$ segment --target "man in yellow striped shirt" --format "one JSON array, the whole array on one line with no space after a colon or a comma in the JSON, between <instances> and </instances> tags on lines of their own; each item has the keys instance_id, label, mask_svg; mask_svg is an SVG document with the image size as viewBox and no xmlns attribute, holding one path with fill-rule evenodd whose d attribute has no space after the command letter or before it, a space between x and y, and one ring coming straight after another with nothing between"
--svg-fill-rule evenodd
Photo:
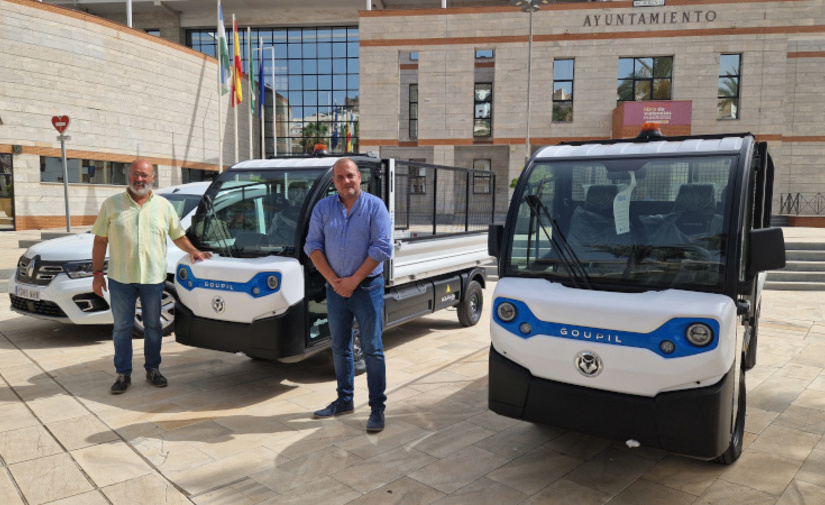
<instances>
[{"instance_id":1,"label":"man in yellow striped shirt","mask_svg":"<svg viewBox=\"0 0 825 505\"><path fill-rule=\"evenodd\" d=\"M137 159L130 166L126 191L108 198L103 204L92 229L95 238L93 248L93 290L102 297L104 291L109 290L114 321L113 338L115 351L114 362L118 379L111 388L112 394L122 394L131 384L132 360L132 332L134 321L136 300L140 298L144 322L144 350L146 379L155 386L162 387L167 385L167 379L159 372L162 331L160 320L161 299L166 279L167 234L179 248L188 253L193 262L210 258L212 253L197 250L186 237L174 207L163 197L155 196L151 190L155 177L153 165L146 159ZM109 250L108 271L103 271L107 246ZM104 277L108 276L108 289Z\"/></svg>"}]
</instances>

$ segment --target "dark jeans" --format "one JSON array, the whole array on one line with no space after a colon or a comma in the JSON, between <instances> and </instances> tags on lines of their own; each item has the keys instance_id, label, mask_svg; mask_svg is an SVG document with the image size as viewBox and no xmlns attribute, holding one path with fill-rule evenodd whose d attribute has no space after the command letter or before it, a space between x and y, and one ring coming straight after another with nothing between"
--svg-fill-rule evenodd
<instances>
[{"instance_id":1,"label":"dark jeans","mask_svg":"<svg viewBox=\"0 0 825 505\"><path fill-rule=\"evenodd\" d=\"M352 401L354 392L354 365L352 349L353 343L353 320L358 321L361 347L365 358L370 409L383 411L385 407L386 371L382 341L383 317L384 283L383 277L379 275L373 279L365 280L353 293L351 297L345 298L338 294L327 284L327 304L330 329L332 337L332 349L336 375L338 399L344 401Z\"/></svg>"},{"instance_id":2,"label":"dark jeans","mask_svg":"<svg viewBox=\"0 0 825 505\"><path fill-rule=\"evenodd\" d=\"M134 323L136 302L139 296L141 302L144 329L144 345L145 369L159 368L161 361L162 328L160 319L162 295L165 283L153 284L124 284L108 278L108 285L114 322L113 338L115 351L114 362L117 374L126 375L131 375L133 351L132 342L132 332Z\"/></svg>"}]
</instances>

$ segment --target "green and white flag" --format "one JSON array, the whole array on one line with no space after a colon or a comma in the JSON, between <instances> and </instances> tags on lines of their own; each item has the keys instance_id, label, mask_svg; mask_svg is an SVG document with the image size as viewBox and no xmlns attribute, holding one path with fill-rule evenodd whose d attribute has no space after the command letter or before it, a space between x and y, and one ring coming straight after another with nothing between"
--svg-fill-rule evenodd
<instances>
[{"instance_id":1,"label":"green and white flag","mask_svg":"<svg viewBox=\"0 0 825 505\"><path fill-rule=\"evenodd\" d=\"M227 83L227 76L231 75L232 69L231 61L229 55L227 39L220 0L218 0L218 36L217 45L218 57L221 70L221 86L222 94L226 94L229 90Z\"/></svg>"}]
</instances>

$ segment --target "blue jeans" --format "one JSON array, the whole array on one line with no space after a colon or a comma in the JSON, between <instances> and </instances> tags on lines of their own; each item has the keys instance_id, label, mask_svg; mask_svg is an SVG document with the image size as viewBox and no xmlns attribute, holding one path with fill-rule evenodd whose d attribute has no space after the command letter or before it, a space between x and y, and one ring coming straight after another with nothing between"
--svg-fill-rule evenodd
<instances>
[{"instance_id":1,"label":"blue jeans","mask_svg":"<svg viewBox=\"0 0 825 505\"><path fill-rule=\"evenodd\" d=\"M108 278L108 287L114 321L113 338L115 351L114 362L117 374L126 375L131 375L133 350L132 343L132 332L134 323L136 302L139 296L141 302L144 330L144 345L145 369L159 368L161 361L162 328L160 319L162 295L165 283L153 284L124 284Z\"/></svg>"},{"instance_id":2,"label":"blue jeans","mask_svg":"<svg viewBox=\"0 0 825 505\"><path fill-rule=\"evenodd\" d=\"M354 388L354 363L352 350L353 342L353 320L358 321L361 347L365 358L370 409L383 411L385 407L386 371L382 341L383 317L384 283L383 277L379 275L373 279L362 282L349 298L339 296L328 284L326 289L329 324L332 340L332 350L337 382L338 400L349 402L353 400Z\"/></svg>"}]
</instances>

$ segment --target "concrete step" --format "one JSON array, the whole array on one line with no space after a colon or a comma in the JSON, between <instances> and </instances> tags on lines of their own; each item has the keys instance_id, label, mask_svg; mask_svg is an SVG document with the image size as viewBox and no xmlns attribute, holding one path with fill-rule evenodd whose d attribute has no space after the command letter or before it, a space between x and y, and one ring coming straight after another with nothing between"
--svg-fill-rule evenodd
<instances>
[{"instance_id":1,"label":"concrete step","mask_svg":"<svg viewBox=\"0 0 825 505\"><path fill-rule=\"evenodd\" d=\"M787 260L785 268L778 270L779 271L793 271L816 272L825 272L825 261L797 261Z\"/></svg>"},{"instance_id":2,"label":"concrete step","mask_svg":"<svg viewBox=\"0 0 825 505\"><path fill-rule=\"evenodd\" d=\"M785 241L785 247L786 251L799 250L825 250L825 230L823 230L823 239L820 241Z\"/></svg>"},{"instance_id":3,"label":"concrete step","mask_svg":"<svg viewBox=\"0 0 825 505\"><path fill-rule=\"evenodd\" d=\"M786 248L786 261L810 261L815 262L820 261L825 261L825 248L822 250L790 250Z\"/></svg>"},{"instance_id":4,"label":"concrete step","mask_svg":"<svg viewBox=\"0 0 825 505\"><path fill-rule=\"evenodd\" d=\"M821 282L825 283L825 272L794 271L780 270L767 272L766 280L774 282Z\"/></svg>"},{"instance_id":5,"label":"concrete step","mask_svg":"<svg viewBox=\"0 0 825 505\"><path fill-rule=\"evenodd\" d=\"M765 289L772 290L799 291L825 291L825 282L776 282L768 280L765 284Z\"/></svg>"}]
</instances>

